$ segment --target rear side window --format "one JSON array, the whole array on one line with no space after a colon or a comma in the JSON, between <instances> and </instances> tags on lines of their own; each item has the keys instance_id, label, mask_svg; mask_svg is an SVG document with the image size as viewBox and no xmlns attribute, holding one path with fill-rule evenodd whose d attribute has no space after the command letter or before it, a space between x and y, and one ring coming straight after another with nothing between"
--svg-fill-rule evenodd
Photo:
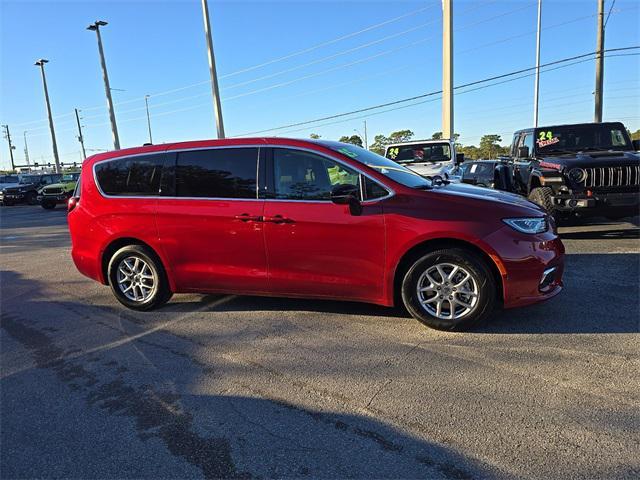
<instances>
[{"instance_id":1,"label":"rear side window","mask_svg":"<svg viewBox=\"0 0 640 480\"><path fill-rule=\"evenodd\" d=\"M164 155L155 154L125 158L100 163L95 166L96 178L101 189L106 195L123 196L147 196L158 195L164 160Z\"/></svg>"},{"instance_id":2,"label":"rear side window","mask_svg":"<svg viewBox=\"0 0 640 480\"><path fill-rule=\"evenodd\" d=\"M257 167L259 148L222 148L220 149L202 150L182 152L178 153L176 169L176 195L180 197L232 198L257 198Z\"/></svg>"}]
</instances>

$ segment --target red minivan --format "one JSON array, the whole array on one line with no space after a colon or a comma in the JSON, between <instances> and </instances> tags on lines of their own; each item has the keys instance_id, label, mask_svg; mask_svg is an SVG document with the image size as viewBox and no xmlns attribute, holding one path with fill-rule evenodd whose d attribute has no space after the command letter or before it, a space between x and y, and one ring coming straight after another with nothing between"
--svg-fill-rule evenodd
<instances>
[{"instance_id":1,"label":"red minivan","mask_svg":"<svg viewBox=\"0 0 640 480\"><path fill-rule=\"evenodd\" d=\"M561 291L564 247L556 233L553 220L537 206L518 196L493 190L425 178L388 159L352 145L328 141L295 140L280 138L248 138L155 145L98 154L86 160L75 196L68 201L73 260L81 273L110 287L118 300L130 309L149 310L166 303L173 293L192 292L279 296L360 301L389 306L402 303L415 318L434 329L461 330L487 317L498 304L507 308L530 304L553 297Z\"/></svg>"}]
</instances>

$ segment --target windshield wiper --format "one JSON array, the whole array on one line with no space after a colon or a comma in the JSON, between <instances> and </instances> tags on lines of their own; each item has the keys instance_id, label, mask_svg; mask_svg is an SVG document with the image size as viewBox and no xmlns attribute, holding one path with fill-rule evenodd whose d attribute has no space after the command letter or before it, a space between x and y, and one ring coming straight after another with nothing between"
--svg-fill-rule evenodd
<instances>
[{"instance_id":1,"label":"windshield wiper","mask_svg":"<svg viewBox=\"0 0 640 480\"><path fill-rule=\"evenodd\" d=\"M540 151L540 154L552 153L571 154L575 154L578 152L576 151L569 150L563 149L551 149L542 151Z\"/></svg>"}]
</instances>

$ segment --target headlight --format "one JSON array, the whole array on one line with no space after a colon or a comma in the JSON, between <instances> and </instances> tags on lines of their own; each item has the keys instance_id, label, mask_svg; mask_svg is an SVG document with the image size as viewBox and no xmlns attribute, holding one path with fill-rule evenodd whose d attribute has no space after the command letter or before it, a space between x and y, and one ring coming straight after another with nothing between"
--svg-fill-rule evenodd
<instances>
[{"instance_id":1,"label":"headlight","mask_svg":"<svg viewBox=\"0 0 640 480\"><path fill-rule=\"evenodd\" d=\"M571 181L577 184L581 183L585 180L587 175L585 170L581 168L573 168L568 172L568 176Z\"/></svg>"},{"instance_id":2,"label":"headlight","mask_svg":"<svg viewBox=\"0 0 640 480\"><path fill-rule=\"evenodd\" d=\"M531 234L544 233L548 228L547 219L543 217L532 217L530 218L517 218L503 219L503 221L513 229L522 233Z\"/></svg>"}]
</instances>

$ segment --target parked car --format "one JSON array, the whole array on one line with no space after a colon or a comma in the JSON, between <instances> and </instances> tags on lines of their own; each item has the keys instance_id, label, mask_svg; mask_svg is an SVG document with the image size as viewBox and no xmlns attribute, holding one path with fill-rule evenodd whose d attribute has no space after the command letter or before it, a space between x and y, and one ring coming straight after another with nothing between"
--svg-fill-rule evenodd
<instances>
[{"instance_id":1,"label":"parked car","mask_svg":"<svg viewBox=\"0 0 640 480\"><path fill-rule=\"evenodd\" d=\"M3 187L0 191L0 202L7 207L18 203L26 203L30 205L37 205L38 190L43 186L54 183L59 182L62 177L60 174L19 174L19 183L12 186Z\"/></svg>"},{"instance_id":2,"label":"parked car","mask_svg":"<svg viewBox=\"0 0 640 480\"><path fill-rule=\"evenodd\" d=\"M447 177L453 180L481 187L494 188L497 180L496 175L497 167L502 164L502 160L481 160L469 161L467 160L463 163L458 165L448 173Z\"/></svg>"},{"instance_id":3,"label":"parked car","mask_svg":"<svg viewBox=\"0 0 640 480\"><path fill-rule=\"evenodd\" d=\"M515 132L511 148L511 156L507 162L498 165L496 175L500 180L497 184L497 188L518 193L525 196L559 219L601 216L616 219L640 214L640 155L634 151L638 145L631 141L624 125L619 122L606 122L550 126L526 129Z\"/></svg>"},{"instance_id":4,"label":"parked car","mask_svg":"<svg viewBox=\"0 0 640 480\"><path fill-rule=\"evenodd\" d=\"M0 175L0 190L1 190L7 187L13 187L19 184L19 176L15 174L8 174L6 175Z\"/></svg>"},{"instance_id":5,"label":"parked car","mask_svg":"<svg viewBox=\"0 0 640 480\"><path fill-rule=\"evenodd\" d=\"M228 293L362 301L387 306L402 303L416 319L431 327L449 330L464 329L486 318L498 304L508 308L530 304L553 297L561 291L564 247L555 231L553 220L539 207L517 195L462 184L430 181L397 163L353 145L336 142L274 138L247 138L156 145L98 154L86 160L75 194L69 201L68 221L72 240L72 258L81 273L109 286L120 303L135 310L150 310L167 302L174 292Z\"/></svg>"},{"instance_id":6,"label":"parked car","mask_svg":"<svg viewBox=\"0 0 640 480\"><path fill-rule=\"evenodd\" d=\"M450 175L453 169L464 161L464 154L456 154L454 141L446 139L438 140L425 140L391 144L385 147L385 157L398 163L408 168L425 177L441 176Z\"/></svg>"},{"instance_id":7,"label":"parked car","mask_svg":"<svg viewBox=\"0 0 640 480\"><path fill-rule=\"evenodd\" d=\"M38 192L37 200L44 209L54 209L57 204L66 203L71 196L74 190L80 174L79 172L69 173L63 174L60 182L51 184L41 188Z\"/></svg>"}]
</instances>

